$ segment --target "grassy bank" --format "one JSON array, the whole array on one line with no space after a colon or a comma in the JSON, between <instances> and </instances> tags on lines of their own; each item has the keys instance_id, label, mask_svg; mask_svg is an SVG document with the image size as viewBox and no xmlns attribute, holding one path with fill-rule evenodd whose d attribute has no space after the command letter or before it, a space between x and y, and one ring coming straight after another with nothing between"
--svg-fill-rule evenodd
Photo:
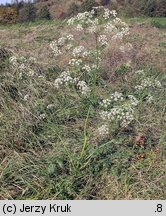
<instances>
[{"instance_id":1,"label":"grassy bank","mask_svg":"<svg viewBox=\"0 0 166 216\"><path fill-rule=\"evenodd\" d=\"M49 44L56 39L71 32L75 37L78 45L82 43L85 37L80 38L73 28L62 22L56 21L43 21L22 25L0 26L0 46L10 51L6 56L1 55L0 80L0 190L0 199L165 199L165 181L166 114L166 78L165 73L166 63L165 59L166 49L165 45L166 39L165 18L123 18L130 25L130 32L122 45L116 44L105 49L101 58L101 65L98 69L99 73L95 88L95 96L89 98L81 96L74 88L64 87L60 90L55 89L54 82L65 69L66 62L70 59L70 53L64 57L55 57L51 51ZM135 119L126 127L119 128L119 124L110 124L110 134L105 137L100 137L98 128L102 121L99 114L101 110L100 102L116 92L121 92L126 101L129 95L133 95L138 98L139 104L135 109ZM11 65L9 59L10 55L21 56L26 56L28 63L20 77L20 71ZM135 89L142 81L149 79L153 82L160 81L161 85L159 88L151 86L138 95ZM89 85L94 82L91 74L78 74L83 77ZM91 38L86 38L85 47L89 47L95 41ZM30 62L29 57L37 58L35 62ZM30 69L34 71L34 76L29 76ZM153 96L153 100L148 102L149 95Z\"/></svg>"}]
</instances>

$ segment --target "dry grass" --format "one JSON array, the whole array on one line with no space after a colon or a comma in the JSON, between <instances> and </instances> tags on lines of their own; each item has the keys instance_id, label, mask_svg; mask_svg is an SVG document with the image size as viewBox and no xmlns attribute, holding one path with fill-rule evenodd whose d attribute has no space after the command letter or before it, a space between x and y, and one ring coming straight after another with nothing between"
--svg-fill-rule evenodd
<instances>
[{"instance_id":1,"label":"dry grass","mask_svg":"<svg viewBox=\"0 0 166 216\"><path fill-rule=\"evenodd\" d=\"M49 43L64 33L70 31L62 21L53 21L31 24L0 27L0 46L6 48L19 55L32 56L38 58L37 69L46 75L47 83L39 79L37 83L15 82L13 71L7 66L0 70L0 76L3 85L8 86L7 91L0 86L0 183L0 199L165 199L165 165L166 123L165 79L165 71L166 65L165 56L166 52L165 43L166 30L153 27L148 23L128 21L131 25L131 32L125 43L132 43L132 48L124 53L119 51L118 46L110 46L102 60L101 81L97 87L97 94L104 97L111 91L116 90L130 91L133 84L133 71L141 69L145 70L147 74L159 78L163 84L163 88L156 94L157 102L152 106L141 106L138 111L140 115L137 124L125 131L119 131L106 141L99 140L96 134L89 142L89 147L86 151L86 157L80 161L79 155L83 141L83 126L87 113L88 101L79 101L76 94L68 95L68 91L58 92L50 85L50 81L56 77L59 72L54 63L55 59L49 52ZM19 91L25 93L29 91L35 92L29 103L21 101L17 95L12 94L9 89L16 86ZM99 120L92 111L88 126L90 135L94 133ZM145 137L145 142L142 147L135 141L135 137L141 134ZM37 111L46 112L47 119L42 122L37 116L36 107L37 104ZM46 110L45 106L51 103L56 103L55 111L51 113ZM59 62L61 69L69 56L64 59Z\"/></svg>"}]
</instances>

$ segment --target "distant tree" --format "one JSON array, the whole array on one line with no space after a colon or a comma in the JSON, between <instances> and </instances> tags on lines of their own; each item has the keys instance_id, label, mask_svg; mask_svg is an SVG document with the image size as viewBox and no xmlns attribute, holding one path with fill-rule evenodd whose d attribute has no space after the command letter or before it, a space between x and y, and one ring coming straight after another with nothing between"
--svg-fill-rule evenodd
<instances>
[{"instance_id":1,"label":"distant tree","mask_svg":"<svg viewBox=\"0 0 166 216\"><path fill-rule=\"evenodd\" d=\"M7 3L6 2L5 7L11 7L13 5L9 3Z\"/></svg>"},{"instance_id":2,"label":"distant tree","mask_svg":"<svg viewBox=\"0 0 166 216\"><path fill-rule=\"evenodd\" d=\"M17 5L16 7L20 10L22 8L23 8L25 3L22 1L20 1Z\"/></svg>"},{"instance_id":3,"label":"distant tree","mask_svg":"<svg viewBox=\"0 0 166 216\"><path fill-rule=\"evenodd\" d=\"M19 11L19 21L22 22L27 22L34 21L36 17L36 9L33 3L26 3Z\"/></svg>"},{"instance_id":4,"label":"distant tree","mask_svg":"<svg viewBox=\"0 0 166 216\"><path fill-rule=\"evenodd\" d=\"M16 23L17 19L17 11L15 7L0 7L0 23L5 24L11 24Z\"/></svg>"},{"instance_id":5,"label":"distant tree","mask_svg":"<svg viewBox=\"0 0 166 216\"><path fill-rule=\"evenodd\" d=\"M41 7L40 12L39 10L38 18L41 19L51 19L51 18L48 6L44 5L46 6Z\"/></svg>"},{"instance_id":6,"label":"distant tree","mask_svg":"<svg viewBox=\"0 0 166 216\"><path fill-rule=\"evenodd\" d=\"M11 0L11 4L13 4L17 5L19 2L19 0Z\"/></svg>"}]
</instances>

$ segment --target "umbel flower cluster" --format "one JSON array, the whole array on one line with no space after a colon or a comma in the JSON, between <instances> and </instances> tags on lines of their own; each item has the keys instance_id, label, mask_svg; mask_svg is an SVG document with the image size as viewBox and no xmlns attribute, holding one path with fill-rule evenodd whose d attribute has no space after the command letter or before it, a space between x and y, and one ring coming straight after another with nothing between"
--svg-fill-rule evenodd
<instances>
[{"instance_id":1,"label":"umbel flower cluster","mask_svg":"<svg viewBox=\"0 0 166 216\"><path fill-rule=\"evenodd\" d=\"M133 121L135 117L134 116L135 107L139 104L139 101L132 95L124 96L122 93L116 92L112 94L111 94L109 98L107 99L102 100L102 101L100 104L102 110L100 113L100 117L104 123L101 127L98 128L99 134L102 136L108 135L109 131L109 126L111 122L112 126L113 124L117 124L121 126L122 127L126 127Z\"/></svg>"},{"instance_id":2,"label":"umbel flower cluster","mask_svg":"<svg viewBox=\"0 0 166 216\"><path fill-rule=\"evenodd\" d=\"M74 26L70 29L75 29L75 32L79 31L80 37L84 35L87 41L88 35L92 41L91 45L86 46L84 39L77 41L78 37L78 33L77 37L72 34L64 35L61 38L57 39L50 44L50 48L51 48L56 58L60 56L68 54L68 57L70 54L70 58L67 65L64 65L64 69L65 71L60 74L55 81L55 87L58 89L62 89L62 86L75 87L75 90L81 92L81 95L90 97L94 83L94 81L87 83L87 76L91 76L95 81L95 73L99 68L101 57L102 52L112 41L117 40L121 40L124 36L128 34L128 28L127 24L123 22L118 18L116 17L117 15L116 11L111 11L101 6L102 7L95 7L89 12L79 13L75 16L69 19L67 22L69 26Z\"/></svg>"},{"instance_id":3,"label":"umbel flower cluster","mask_svg":"<svg viewBox=\"0 0 166 216\"><path fill-rule=\"evenodd\" d=\"M117 12L114 10L110 11L110 10L101 6L99 7L94 7L91 11L82 13L77 13L79 14L69 19L68 22L69 25L76 25L76 30L81 31L86 31L86 33L94 33L98 35L99 35L99 42L101 42L101 45L107 45L109 39L110 40L122 39L126 34L127 36L129 29L126 23L124 22L119 18L117 18Z\"/></svg>"},{"instance_id":4,"label":"umbel flower cluster","mask_svg":"<svg viewBox=\"0 0 166 216\"><path fill-rule=\"evenodd\" d=\"M53 41L50 43L50 47L52 50L55 56L58 56L62 54L64 49L64 46L66 50L70 50L71 46L72 48L72 43L71 43L74 39L72 34L70 34L65 36L64 36L60 38L57 40Z\"/></svg>"},{"instance_id":5,"label":"umbel flower cluster","mask_svg":"<svg viewBox=\"0 0 166 216\"><path fill-rule=\"evenodd\" d=\"M24 56L19 57L13 56L9 58L9 61L11 65L13 70L19 73L18 74L18 75L21 80L23 77L28 75L29 77L33 77L35 75L35 71L33 70L33 66L36 62L36 59L33 57L29 57L25 58Z\"/></svg>"},{"instance_id":6,"label":"umbel flower cluster","mask_svg":"<svg viewBox=\"0 0 166 216\"><path fill-rule=\"evenodd\" d=\"M109 128L113 126L115 124L123 128L127 127L135 118L137 106L141 103L152 103L154 100L154 96L150 93L153 93L154 88L159 88L163 87L159 80L155 79L151 77L148 77L141 80L139 85L134 86L135 90L136 88L135 95L129 95L125 96L121 93L117 92L115 92L109 96L109 98L102 100L100 103L102 110L100 113L100 118L102 119L103 125L101 125L98 129L98 131L101 137L105 137L105 136L109 135ZM144 76L144 72L143 70L139 70L134 74ZM144 90L146 90L146 97L145 99L144 94L142 94ZM139 99L141 95L143 95L143 101Z\"/></svg>"},{"instance_id":7,"label":"umbel flower cluster","mask_svg":"<svg viewBox=\"0 0 166 216\"><path fill-rule=\"evenodd\" d=\"M163 88L162 87L162 85L160 81L151 77L147 77L147 78L142 79L141 84L135 86L136 93L139 97L140 96L142 95L143 101L148 103L149 104L153 104L151 103L155 102L155 98L154 94L155 90Z\"/></svg>"},{"instance_id":8,"label":"umbel flower cluster","mask_svg":"<svg viewBox=\"0 0 166 216\"><path fill-rule=\"evenodd\" d=\"M157 79L147 78L142 80L140 85L135 86L136 91L139 92L140 92L148 88L160 88L161 86L160 80L159 82Z\"/></svg>"},{"instance_id":9,"label":"umbel flower cluster","mask_svg":"<svg viewBox=\"0 0 166 216\"><path fill-rule=\"evenodd\" d=\"M61 89L59 88L64 85L69 87L71 86L75 86L78 91L84 96L90 96L90 92L91 92L89 87L88 87L86 82L81 80L78 79L80 78L73 78L70 73L69 71L66 71L62 72L60 76L55 80L55 86L57 89Z\"/></svg>"}]
</instances>

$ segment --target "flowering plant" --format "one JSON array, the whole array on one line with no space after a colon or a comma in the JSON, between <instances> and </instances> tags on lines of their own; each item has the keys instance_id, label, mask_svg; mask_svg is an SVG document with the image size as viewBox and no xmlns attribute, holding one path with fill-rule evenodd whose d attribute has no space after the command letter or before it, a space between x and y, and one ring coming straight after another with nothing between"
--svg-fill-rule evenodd
<instances>
[{"instance_id":1,"label":"flowering plant","mask_svg":"<svg viewBox=\"0 0 166 216\"><path fill-rule=\"evenodd\" d=\"M132 122L137 119L136 118L137 109L136 109L140 104L142 107L142 103L151 103L154 99L153 95L152 95L154 87L155 88L161 88L162 86L159 80L155 79L152 77L147 77L140 80L140 84L136 85L135 85L133 90L134 94L125 95L121 94L123 93L115 92L108 97L110 98L105 99L100 102L100 105L102 110L99 115L103 123L98 129L98 131L101 137L105 137L109 135L111 133L110 132L109 128L112 127L113 129L113 125L118 125L118 127L125 128L129 126L131 122ZM144 70L140 70L135 72L137 79L142 75L144 75ZM143 96L146 95L146 97Z\"/></svg>"},{"instance_id":2,"label":"flowering plant","mask_svg":"<svg viewBox=\"0 0 166 216\"><path fill-rule=\"evenodd\" d=\"M116 40L122 40L122 38L128 34L129 29L126 23L122 22L121 19L117 18L117 14L115 10L111 11L101 6L99 7L95 7L89 12L80 13L73 17L68 20L67 23L69 26L73 26L75 30L79 32L79 35L85 35L85 40L83 40L82 45L79 40L79 46L74 35L72 34L64 35L60 38L50 43L50 47L57 58L64 54L69 53L72 58L69 60L65 70L55 81L55 87L60 90L63 85L70 87L74 87L76 91L81 92L81 95L87 97L94 96L95 92L96 82L97 82L101 59L103 50L112 43ZM93 41L91 45L88 44L88 47L85 46L87 37L90 37Z\"/></svg>"}]
</instances>

